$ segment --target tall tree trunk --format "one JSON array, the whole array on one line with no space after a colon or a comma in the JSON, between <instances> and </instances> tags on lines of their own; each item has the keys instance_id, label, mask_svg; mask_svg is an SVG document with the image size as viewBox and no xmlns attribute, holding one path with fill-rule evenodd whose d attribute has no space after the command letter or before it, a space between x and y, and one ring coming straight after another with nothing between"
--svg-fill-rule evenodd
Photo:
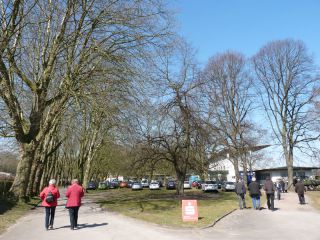
<instances>
[{"instance_id":1,"label":"tall tree trunk","mask_svg":"<svg viewBox=\"0 0 320 240\"><path fill-rule=\"evenodd\" d=\"M243 156L243 153L241 156L243 168L243 179L245 186L248 186L248 180L247 175L248 177L247 164L247 155L246 152Z\"/></svg>"},{"instance_id":2,"label":"tall tree trunk","mask_svg":"<svg viewBox=\"0 0 320 240\"><path fill-rule=\"evenodd\" d=\"M240 179L239 163L238 159L229 160L232 162L232 163L234 167L235 173L235 175L236 179Z\"/></svg>"},{"instance_id":3,"label":"tall tree trunk","mask_svg":"<svg viewBox=\"0 0 320 240\"><path fill-rule=\"evenodd\" d=\"M285 149L285 155L287 168L288 174L288 185L290 188L290 190L293 190L293 148L289 148L289 151L286 151Z\"/></svg>"},{"instance_id":4,"label":"tall tree trunk","mask_svg":"<svg viewBox=\"0 0 320 240\"><path fill-rule=\"evenodd\" d=\"M32 164L30 176L28 186L27 195L29 196L33 196L37 194L37 192L35 190L35 180L37 171L40 164L40 161L39 160L35 160L33 164Z\"/></svg>"},{"instance_id":5,"label":"tall tree trunk","mask_svg":"<svg viewBox=\"0 0 320 240\"><path fill-rule=\"evenodd\" d=\"M22 143L20 145L21 158L18 164L16 174L14 181L10 190L10 192L19 197L19 201L24 201L24 202L28 201L27 193L27 189L30 177L32 162L34 158L36 145L35 144L33 140L30 144Z\"/></svg>"},{"instance_id":6,"label":"tall tree trunk","mask_svg":"<svg viewBox=\"0 0 320 240\"><path fill-rule=\"evenodd\" d=\"M40 163L37 169L35 177L34 189L33 191L37 193L39 193L41 188L40 188L42 176L43 176L44 166L44 164L42 163Z\"/></svg>"}]
</instances>

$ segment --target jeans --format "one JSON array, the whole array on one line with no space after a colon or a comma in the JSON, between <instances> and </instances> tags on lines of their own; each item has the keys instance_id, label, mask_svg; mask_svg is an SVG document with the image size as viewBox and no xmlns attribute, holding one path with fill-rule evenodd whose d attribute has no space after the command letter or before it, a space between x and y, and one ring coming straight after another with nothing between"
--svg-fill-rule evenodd
<instances>
[{"instance_id":1,"label":"jeans","mask_svg":"<svg viewBox=\"0 0 320 240\"><path fill-rule=\"evenodd\" d=\"M50 227L48 226L53 226L55 213L56 206L52 206L54 207L45 207L45 214L46 212L45 219L45 228L47 229Z\"/></svg>"},{"instance_id":2,"label":"jeans","mask_svg":"<svg viewBox=\"0 0 320 240\"><path fill-rule=\"evenodd\" d=\"M300 204L305 204L305 201L304 194L298 194Z\"/></svg>"},{"instance_id":3,"label":"jeans","mask_svg":"<svg viewBox=\"0 0 320 240\"><path fill-rule=\"evenodd\" d=\"M237 194L238 198L239 204L240 209L246 208L245 199L245 195L243 194Z\"/></svg>"},{"instance_id":4,"label":"jeans","mask_svg":"<svg viewBox=\"0 0 320 240\"><path fill-rule=\"evenodd\" d=\"M79 206L77 207L69 207L69 213L70 219L71 229L75 229L73 228L77 227L78 223L78 216Z\"/></svg>"},{"instance_id":5,"label":"jeans","mask_svg":"<svg viewBox=\"0 0 320 240\"><path fill-rule=\"evenodd\" d=\"M260 209L260 195L251 195L252 199L253 207L255 209Z\"/></svg>"},{"instance_id":6,"label":"jeans","mask_svg":"<svg viewBox=\"0 0 320 240\"><path fill-rule=\"evenodd\" d=\"M268 209L274 210L274 193L269 193L265 194L267 195L267 203Z\"/></svg>"}]
</instances>

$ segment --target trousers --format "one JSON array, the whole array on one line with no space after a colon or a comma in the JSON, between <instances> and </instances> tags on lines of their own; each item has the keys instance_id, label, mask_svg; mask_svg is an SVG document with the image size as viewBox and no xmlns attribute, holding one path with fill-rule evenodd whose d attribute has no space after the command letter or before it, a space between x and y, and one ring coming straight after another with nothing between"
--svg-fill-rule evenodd
<instances>
[{"instance_id":1,"label":"trousers","mask_svg":"<svg viewBox=\"0 0 320 240\"><path fill-rule=\"evenodd\" d=\"M78 212L80 207L78 206L76 207L69 207L69 211L70 221L71 229L75 229L73 228L77 227L78 223Z\"/></svg>"},{"instance_id":2,"label":"trousers","mask_svg":"<svg viewBox=\"0 0 320 240\"><path fill-rule=\"evenodd\" d=\"M50 227L48 226L53 226L54 221L55 213L56 206L52 206L54 207L45 207L45 228L47 229Z\"/></svg>"}]
</instances>

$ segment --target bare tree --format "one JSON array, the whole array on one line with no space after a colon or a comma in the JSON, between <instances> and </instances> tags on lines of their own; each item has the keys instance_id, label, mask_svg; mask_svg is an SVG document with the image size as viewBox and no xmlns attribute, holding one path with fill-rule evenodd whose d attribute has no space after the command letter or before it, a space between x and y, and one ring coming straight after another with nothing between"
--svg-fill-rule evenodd
<instances>
[{"instance_id":1,"label":"bare tree","mask_svg":"<svg viewBox=\"0 0 320 240\"><path fill-rule=\"evenodd\" d=\"M217 141L220 149L216 149L211 156L215 156L220 151L224 152L228 156L234 167L237 179L240 177L239 168L240 163L242 163L245 177L247 173L247 160L246 156L251 142L248 137L249 128L253 128L253 124L249 120L249 113L253 110L252 97L252 79L249 73L245 57L241 54L234 52L227 52L215 56L211 58L203 72L203 77L206 83L203 88L206 95L208 104L207 107L212 133L217 135Z\"/></svg>"},{"instance_id":2,"label":"bare tree","mask_svg":"<svg viewBox=\"0 0 320 240\"><path fill-rule=\"evenodd\" d=\"M257 78L259 80L258 91L261 97L263 105L270 123L276 140L281 146L284 154L288 172L288 181L290 186L293 181L294 148L302 150L309 143L319 139L319 134L314 130L319 123L313 111L312 103L316 96L315 88L318 86L318 80L315 76L315 69L313 63L312 57L308 55L307 50L303 42L291 40L284 40L271 42L264 46L260 50L252 59Z\"/></svg>"},{"instance_id":3,"label":"bare tree","mask_svg":"<svg viewBox=\"0 0 320 240\"><path fill-rule=\"evenodd\" d=\"M179 39L175 44L174 48L169 48L158 54L158 61L154 64L155 70L154 76L157 80L157 87L158 95L154 95L151 102L155 103L153 106L153 111L148 113L153 117L146 118L151 122L146 122L145 127L140 128L144 134L144 142L145 150L150 152L146 155L153 161L163 160L169 162L173 167L178 181L177 194L183 193L183 182L187 174L191 169L195 169L200 155L196 156L196 152L205 149L199 147L200 143L199 136L205 132L202 128L201 119L196 106L196 98L199 88L198 76L199 70L194 60L194 51L189 45Z\"/></svg>"},{"instance_id":4,"label":"bare tree","mask_svg":"<svg viewBox=\"0 0 320 240\"><path fill-rule=\"evenodd\" d=\"M0 96L5 104L7 113L10 118L10 127L20 147L21 159L18 164L16 176L11 191L21 199L25 198L32 162L39 142L43 141L52 127L53 123L63 110L68 102L84 87L92 83L92 76L110 74L115 66L117 70L121 64L124 72L133 63L133 59L141 57L153 48L158 46L167 32L169 19L164 5L161 1L145 0L141 1L129 0L99 0L89 1L65 0L67 1L37 0L23 1L15 0L0 0Z\"/></svg>"}]
</instances>

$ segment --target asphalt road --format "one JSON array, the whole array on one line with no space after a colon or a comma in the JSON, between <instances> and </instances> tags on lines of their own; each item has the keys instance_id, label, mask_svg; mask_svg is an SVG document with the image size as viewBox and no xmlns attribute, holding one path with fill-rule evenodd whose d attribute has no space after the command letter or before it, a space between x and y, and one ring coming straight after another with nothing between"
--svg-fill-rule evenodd
<instances>
[{"instance_id":1,"label":"asphalt road","mask_svg":"<svg viewBox=\"0 0 320 240\"><path fill-rule=\"evenodd\" d=\"M54 240L60 239L85 240L91 239L98 240L151 240L155 240L159 239L164 240L205 240L210 239L238 240L242 239L251 240L278 240L297 239L316 240L320 240L320 212L312 208L310 204L302 205L298 205L298 199L295 193L287 193L282 195L281 201L275 200L275 206L277 210L273 212L266 209L260 211L249 209L233 211L233 213L222 219L212 227L201 229L174 229L163 227L126 217L116 213L104 211L95 204L90 202L88 199L84 199L84 203L79 212L79 229L74 231L70 230L68 212L64 207L65 199L61 199L57 208L56 213L54 228L53 230L46 231L44 225L44 209L40 207L33 210L26 216L22 218L6 232L0 236L0 240L35 240L39 239ZM306 198L307 204L309 201L308 196Z\"/></svg>"}]
</instances>

